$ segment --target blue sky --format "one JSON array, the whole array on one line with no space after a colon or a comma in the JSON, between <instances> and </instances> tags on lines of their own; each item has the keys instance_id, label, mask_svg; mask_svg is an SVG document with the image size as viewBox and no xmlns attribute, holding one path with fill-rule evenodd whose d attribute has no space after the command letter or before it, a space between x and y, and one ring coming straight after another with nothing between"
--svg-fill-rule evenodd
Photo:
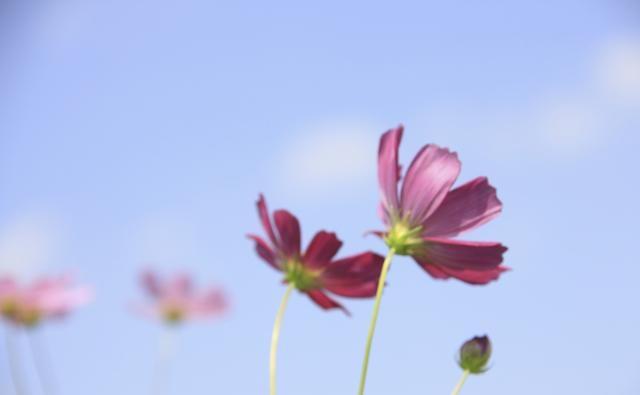
<instances>
[{"instance_id":1,"label":"blue sky","mask_svg":"<svg viewBox=\"0 0 640 395\"><path fill-rule=\"evenodd\" d=\"M344 242L343 255L369 248L384 253L384 245L362 232L378 228L375 158L378 135L402 121L407 129L400 156L405 164L422 145L431 142L456 149L464 163L460 182L481 175L489 176L505 206L501 218L463 238L501 241L510 247L505 260L514 270L486 288L432 280L409 259L397 258L390 274L370 370L368 395L449 394L460 373L453 359L462 340L487 332L494 341L493 369L483 377L472 377L463 391L470 394L637 394L640 390L640 358L636 243L639 191L637 179L640 114L640 53L639 8L631 1L586 0L498 2L324 2L312 5L297 2L123 1L68 0L56 2L9 2L0 12L0 248L0 270L29 277L40 272L71 272L96 287L97 300L68 320L44 327L36 334L47 344L62 394L147 394L161 327L133 316L127 306L141 297L135 276L146 263L168 270L188 269L203 282L223 285L232 297L233 311L220 322L189 325L178 331L171 378L173 394L218 393L252 395L266 392L268 347L273 317L283 291L278 275L257 258L244 233L260 231L253 203L262 191L273 208L286 207L301 218L305 241L318 229L336 230ZM371 301L346 301L354 317L322 312L298 294L286 314L280 353L280 394L355 394ZM0 393L11 393L5 357L0 358Z\"/></svg>"}]
</instances>

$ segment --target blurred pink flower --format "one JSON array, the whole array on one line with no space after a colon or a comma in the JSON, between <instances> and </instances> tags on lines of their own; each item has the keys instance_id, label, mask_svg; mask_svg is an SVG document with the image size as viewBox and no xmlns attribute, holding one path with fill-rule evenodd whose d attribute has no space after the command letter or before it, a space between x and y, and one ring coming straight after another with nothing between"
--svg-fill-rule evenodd
<instances>
[{"instance_id":1,"label":"blurred pink flower","mask_svg":"<svg viewBox=\"0 0 640 395\"><path fill-rule=\"evenodd\" d=\"M334 233L322 231L315 234L305 251L301 251L301 231L298 219L287 210L278 210L273 213L273 225L264 198L261 194L257 203L258 213L269 242L256 235L247 236L255 242L255 249L259 256L273 268L284 273L284 282L292 285L300 291L307 294L313 302L324 309L340 308L347 313L343 306L328 296L327 291L340 296L355 298L366 298L375 296L384 257L372 252L366 252L340 259L333 259L343 244Z\"/></svg>"},{"instance_id":2,"label":"blurred pink flower","mask_svg":"<svg viewBox=\"0 0 640 395\"><path fill-rule=\"evenodd\" d=\"M382 218L387 227L386 232L376 232L398 254L412 256L422 268L435 278L440 279L455 278L471 284L484 284L497 279L507 268L501 265L506 247L497 242L469 242L452 239L460 234L475 228L493 219L501 212L502 204L497 197L495 188L490 185L486 177L479 177L451 190L461 170L461 164L456 153L432 144L424 146L418 153L409 167L399 194L398 187L401 176L401 168L398 162L398 151L403 132L403 125L396 128L388 131L381 137L378 161L378 176L382 198L381 207Z\"/></svg>"},{"instance_id":3,"label":"blurred pink flower","mask_svg":"<svg viewBox=\"0 0 640 395\"><path fill-rule=\"evenodd\" d=\"M59 277L48 277L39 279L28 285L20 285L16 279L9 277L0 278L0 313L3 318L15 324L31 327L47 319L60 318L66 315L76 308L88 303L94 297L91 287L74 285L71 276L61 276Z\"/></svg>"},{"instance_id":4,"label":"blurred pink flower","mask_svg":"<svg viewBox=\"0 0 640 395\"><path fill-rule=\"evenodd\" d=\"M185 274L176 274L167 279L160 278L159 274L151 270L144 270L140 276L141 286L150 298L152 302L137 309L143 316L160 319L169 324L175 324L190 320L201 319L209 319L219 316L228 309L228 300L223 291L214 287L210 287L200 292L195 291L191 277Z\"/></svg>"}]
</instances>

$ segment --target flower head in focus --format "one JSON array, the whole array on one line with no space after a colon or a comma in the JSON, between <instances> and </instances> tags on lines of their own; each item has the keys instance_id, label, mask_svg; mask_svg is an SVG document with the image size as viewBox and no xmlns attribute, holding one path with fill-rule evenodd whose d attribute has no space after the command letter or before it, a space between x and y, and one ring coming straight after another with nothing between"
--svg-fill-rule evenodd
<instances>
[{"instance_id":1,"label":"flower head in focus","mask_svg":"<svg viewBox=\"0 0 640 395\"><path fill-rule=\"evenodd\" d=\"M491 356L492 346L489 338L485 335L480 337L477 336L465 342L461 347L459 353L459 364L462 369L474 374L480 374L486 372L488 362Z\"/></svg>"},{"instance_id":2,"label":"flower head in focus","mask_svg":"<svg viewBox=\"0 0 640 395\"><path fill-rule=\"evenodd\" d=\"M185 274L175 274L167 278L163 278L157 273L151 270L144 270L140 277L141 286L150 299L149 303L138 309L145 316L159 319L169 324L176 324L195 319L210 319L219 316L227 310L228 306L227 298L223 291L215 287L210 287L200 291L195 290L191 277Z\"/></svg>"},{"instance_id":3,"label":"flower head in focus","mask_svg":"<svg viewBox=\"0 0 640 395\"><path fill-rule=\"evenodd\" d=\"M258 213L267 237L266 240L256 235L247 236L254 241L257 254L273 268L283 273L283 281L308 295L310 299L323 309L333 309L338 308L348 313L342 305L327 295L327 291L343 297L360 298L374 297L384 258L372 252L366 252L340 259L333 259L343 244L333 232L320 231L316 233L305 250L301 250L301 231L298 219L287 210L275 210L272 221L264 198L261 194L257 203Z\"/></svg>"},{"instance_id":4,"label":"flower head in focus","mask_svg":"<svg viewBox=\"0 0 640 395\"><path fill-rule=\"evenodd\" d=\"M432 144L424 146L414 158L406 173L399 192L398 184L401 178L401 169L398 159L398 153L403 131L403 125L382 134L378 156L378 176L382 199L381 204L381 216L387 228L384 232L375 232L398 254L412 256L422 268L435 278L442 279L455 278L470 284L484 284L497 279L507 268L501 265L506 247L497 242L470 242L453 239L458 235L477 227L493 219L501 212L502 204L497 197L495 188L490 185L486 177L479 177L456 188L452 188L461 170L461 164L456 153Z\"/></svg>"},{"instance_id":5,"label":"flower head in focus","mask_svg":"<svg viewBox=\"0 0 640 395\"><path fill-rule=\"evenodd\" d=\"M33 327L42 322L51 319L62 318L78 307L82 306L91 300L93 293L90 287L74 285L71 277L66 276L58 277L43 277L28 285L21 285L15 278L5 277L0 279L0 315L6 320L16 325L27 327Z\"/></svg>"}]
</instances>

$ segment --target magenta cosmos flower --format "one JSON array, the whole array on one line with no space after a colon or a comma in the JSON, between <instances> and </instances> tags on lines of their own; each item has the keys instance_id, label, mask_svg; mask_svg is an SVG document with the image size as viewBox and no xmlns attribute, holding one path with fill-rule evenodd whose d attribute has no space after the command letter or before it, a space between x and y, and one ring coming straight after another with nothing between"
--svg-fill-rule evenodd
<instances>
[{"instance_id":1,"label":"magenta cosmos flower","mask_svg":"<svg viewBox=\"0 0 640 395\"><path fill-rule=\"evenodd\" d=\"M32 327L45 320L64 317L76 308L89 302L92 297L92 291L90 287L74 285L71 277L67 276L49 277L39 279L28 285L20 285L16 279L10 277L0 278L0 313L3 318L17 325Z\"/></svg>"},{"instance_id":2,"label":"magenta cosmos flower","mask_svg":"<svg viewBox=\"0 0 640 395\"><path fill-rule=\"evenodd\" d=\"M383 221L387 226L386 232L379 232L388 246L398 254L412 256L422 268L435 278L442 279L455 278L470 284L485 284L498 278L507 268L501 265L506 247L497 242L470 242L452 239L460 234L484 224L497 216L501 211L502 205L496 194L495 188L490 185L486 177L479 177L456 188L452 189L461 169L461 164L456 153L432 144L424 146L418 153L406 172L400 191L397 187L401 177L401 168L398 162L398 152L403 132L403 125L384 133L380 142L378 162L378 176L382 197L381 208Z\"/></svg>"},{"instance_id":3,"label":"magenta cosmos flower","mask_svg":"<svg viewBox=\"0 0 640 395\"><path fill-rule=\"evenodd\" d=\"M151 300L150 303L138 309L144 316L159 319L170 324L175 324L190 320L215 318L227 310L228 302L224 292L216 287L209 287L201 291L195 291L191 277L185 274L176 274L166 279L161 278L156 272L149 270L144 270L140 278L142 287Z\"/></svg>"},{"instance_id":4,"label":"magenta cosmos flower","mask_svg":"<svg viewBox=\"0 0 640 395\"><path fill-rule=\"evenodd\" d=\"M305 251L301 251L301 231L298 219L287 210L278 210L273 213L273 225L264 198L261 194L257 203L258 213L269 242L256 235L247 236L255 241L256 253L272 267L284 274L284 282L293 286L300 291L308 295L310 299L323 309L333 309L338 308L348 313L342 305L327 295L327 292L344 297L357 298L367 298L375 296L377 284L384 258L372 252L366 252L340 259L333 259L343 244L334 233L322 231L315 234Z\"/></svg>"}]
</instances>

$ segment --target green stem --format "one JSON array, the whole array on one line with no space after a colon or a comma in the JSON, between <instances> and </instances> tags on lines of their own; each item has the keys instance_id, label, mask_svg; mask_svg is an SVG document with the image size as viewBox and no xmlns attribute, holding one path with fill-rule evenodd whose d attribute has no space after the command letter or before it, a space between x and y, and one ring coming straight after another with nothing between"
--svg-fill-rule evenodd
<instances>
[{"instance_id":1,"label":"green stem","mask_svg":"<svg viewBox=\"0 0 640 395\"><path fill-rule=\"evenodd\" d=\"M470 372L469 370L464 370L464 371L459 381L454 389L452 393L452 395L459 395L460 392L464 384L469 376Z\"/></svg>"},{"instance_id":2,"label":"green stem","mask_svg":"<svg viewBox=\"0 0 640 395\"><path fill-rule=\"evenodd\" d=\"M395 249L391 248L386 256L378 283L377 292L372 316L369 329L365 351L365 354L363 362L358 395L364 395L369 362L372 343L376 327L381 301L382 295L386 281L386 279L391 263L393 257L395 253Z\"/></svg>"},{"instance_id":3,"label":"green stem","mask_svg":"<svg viewBox=\"0 0 640 395\"><path fill-rule=\"evenodd\" d=\"M294 285L290 283L286 290L277 313L272 334L270 354L270 395L276 395L276 372L277 352L281 326L285 311L291 294L294 288Z\"/></svg>"},{"instance_id":4,"label":"green stem","mask_svg":"<svg viewBox=\"0 0 640 395\"><path fill-rule=\"evenodd\" d=\"M18 353L17 346L18 346L17 342L20 329L16 328L6 328L6 345L8 356L10 372L16 395L26 395L27 393L20 369L20 359Z\"/></svg>"},{"instance_id":5,"label":"green stem","mask_svg":"<svg viewBox=\"0 0 640 395\"><path fill-rule=\"evenodd\" d=\"M32 330L27 334L32 356L36 369L36 373L42 389L42 394L47 395L53 395L57 394L57 388L56 383L53 377L50 360L49 360L47 351L44 345L44 341L40 338L37 337L43 333L37 334Z\"/></svg>"},{"instance_id":6,"label":"green stem","mask_svg":"<svg viewBox=\"0 0 640 395\"><path fill-rule=\"evenodd\" d=\"M175 352L175 331L179 328L174 328L174 324L166 324L166 328L164 328L158 339L157 352L152 380L151 395L162 395L170 393L170 386L171 382L170 377L171 365Z\"/></svg>"}]
</instances>

